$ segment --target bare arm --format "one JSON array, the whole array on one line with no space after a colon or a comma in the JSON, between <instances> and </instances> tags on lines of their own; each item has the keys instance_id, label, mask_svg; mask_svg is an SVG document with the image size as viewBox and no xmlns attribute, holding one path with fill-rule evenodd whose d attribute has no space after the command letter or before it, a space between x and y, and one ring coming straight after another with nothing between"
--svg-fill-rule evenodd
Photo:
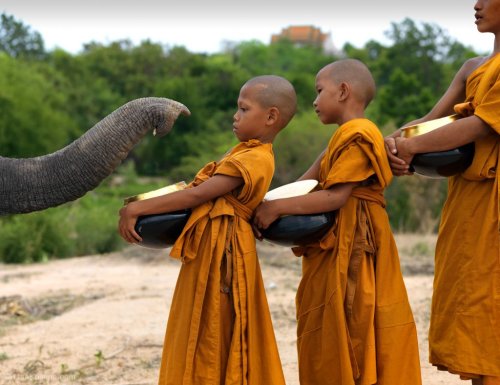
<instances>
[{"instance_id":1,"label":"bare arm","mask_svg":"<svg viewBox=\"0 0 500 385\"><path fill-rule=\"evenodd\" d=\"M200 185L180 191L158 197L132 202L122 208L119 213L120 216L118 228L120 234L127 242L132 243L140 242L142 239L136 232L134 228L138 217L144 215L164 213L195 207L225 194L237 188L243 184L243 178L223 175L215 175Z\"/></svg>"},{"instance_id":2,"label":"bare arm","mask_svg":"<svg viewBox=\"0 0 500 385\"><path fill-rule=\"evenodd\" d=\"M450 150L472 142L489 134L492 130L489 125L476 116L470 116L456 121L434 130L426 134L408 138L397 138L396 143L398 150L398 154L403 160L409 164L415 154L422 153Z\"/></svg>"},{"instance_id":3,"label":"bare arm","mask_svg":"<svg viewBox=\"0 0 500 385\"><path fill-rule=\"evenodd\" d=\"M275 220L282 215L292 215L311 214L327 212L337 210L345 204L351 194L352 190L356 185L356 183L337 184L327 190L323 190L296 197L269 201L263 201L256 210L254 218L254 223L258 228L265 229Z\"/></svg>"},{"instance_id":4,"label":"bare arm","mask_svg":"<svg viewBox=\"0 0 500 385\"><path fill-rule=\"evenodd\" d=\"M443 117L454 113L453 106L465 100L465 95L466 81L471 72L481 64L484 58L474 58L465 62L455 76L446 92L427 115L421 118L407 123L405 126L414 125L426 121ZM385 145L392 171L396 176L412 174L409 171L409 163L405 162L399 155L396 143L396 138L399 138L401 134L401 129L399 129L385 138Z\"/></svg>"}]
</instances>

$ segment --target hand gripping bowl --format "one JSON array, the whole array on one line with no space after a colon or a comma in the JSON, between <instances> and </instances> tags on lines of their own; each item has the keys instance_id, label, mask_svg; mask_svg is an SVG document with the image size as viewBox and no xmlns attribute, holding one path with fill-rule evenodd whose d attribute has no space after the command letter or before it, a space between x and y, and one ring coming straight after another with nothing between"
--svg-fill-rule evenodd
<instances>
[{"instance_id":1,"label":"hand gripping bowl","mask_svg":"<svg viewBox=\"0 0 500 385\"><path fill-rule=\"evenodd\" d=\"M274 221L267 229L261 229L260 231L264 238L268 242L288 247L304 245L321 239L332 226L335 218L335 212L304 215L289 215L283 216ZM268 192L264 199L269 200L292 197L307 194L319 183L315 180L304 180L284 185Z\"/></svg>"},{"instance_id":2,"label":"hand gripping bowl","mask_svg":"<svg viewBox=\"0 0 500 385\"><path fill-rule=\"evenodd\" d=\"M474 143L469 144L447 151L416 154L413 159L410 166L415 173L432 178L440 178L452 176L462 172L471 165L474 154ZM415 125L404 127L401 129L402 133L402 137L408 138L427 133L435 129L455 121L461 117L458 115L451 115L446 117L425 122Z\"/></svg>"},{"instance_id":3,"label":"hand gripping bowl","mask_svg":"<svg viewBox=\"0 0 500 385\"><path fill-rule=\"evenodd\" d=\"M149 248L153 248L157 249L166 248L174 244L181 233L190 215L191 210L181 210L181 211L143 216L140 216L137 221L135 227L136 232L141 236L142 240L138 245ZM187 185L183 182L179 182L160 189L141 194L124 199L124 204L139 200L148 199L184 189Z\"/></svg>"}]
</instances>

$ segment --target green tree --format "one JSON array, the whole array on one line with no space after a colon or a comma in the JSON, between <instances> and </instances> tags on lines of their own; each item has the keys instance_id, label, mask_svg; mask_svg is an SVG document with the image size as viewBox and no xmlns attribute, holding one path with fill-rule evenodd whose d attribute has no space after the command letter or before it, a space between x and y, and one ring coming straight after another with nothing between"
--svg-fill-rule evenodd
<instances>
[{"instance_id":1,"label":"green tree","mask_svg":"<svg viewBox=\"0 0 500 385\"><path fill-rule=\"evenodd\" d=\"M424 84L432 88L434 92L439 93L443 92L447 84L446 80L443 75L441 64L446 58L451 45L451 38L439 26L427 23L423 23L419 26L412 20L407 18L401 23L391 23L391 29L385 33L393 43L391 47L386 51L385 60L381 60L378 74L379 82L382 84L388 83L392 72L388 69L400 68L407 73L414 75Z\"/></svg>"},{"instance_id":2,"label":"green tree","mask_svg":"<svg viewBox=\"0 0 500 385\"><path fill-rule=\"evenodd\" d=\"M40 155L54 151L67 144L75 128L74 121L64 111L64 106L67 102L65 94L54 92L54 84L47 74L52 72L49 68L45 68L46 74L42 70L43 64L25 63L0 53L0 147L2 151L2 156L21 157Z\"/></svg>"},{"instance_id":3,"label":"green tree","mask_svg":"<svg viewBox=\"0 0 500 385\"><path fill-rule=\"evenodd\" d=\"M300 111L306 111L310 109L315 96L315 87L314 89L315 76L319 69L336 59L333 55L324 54L319 47L309 46L296 47L289 41L284 40L268 45L257 41L244 42L237 45L229 52L232 56L235 63L247 70L250 75L273 74L283 76L290 80L296 89L298 100L298 107Z\"/></svg>"},{"instance_id":4,"label":"green tree","mask_svg":"<svg viewBox=\"0 0 500 385\"><path fill-rule=\"evenodd\" d=\"M49 65L62 76L62 80L57 84L58 92L66 94L69 102L62 108L74 119L77 129L76 136L80 136L92 126L129 99L115 91L106 77L100 76L93 72L93 68L90 62L84 54L74 56L60 49L57 49L50 53L48 60Z\"/></svg>"},{"instance_id":5,"label":"green tree","mask_svg":"<svg viewBox=\"0 0 500 385\"><path fill-rule=\"evenodd\" d=\"M0 16L0 51L6 52L10 56L17 58L28 59L35 59L37 60L45 58L45 52L43 39L39 33L35 31L31 31L29 26L24 25L21 21L16 20L14 16L3 13Z\"/></svg>"},{"instance_id":6,"label":"green tree","mask_svg":"<svg viewBox=\"0 0 500 385\"><path fill-rule=\"evenodd\" d=\"M416 119L426 114L432 107L435 101L435 95L432 91L430 86L423 85L415 74L405 72L397 66L393 71L389 79L388 83L379 89L377 100L379 111L379 115L377 121L381 124L385 124L392 119L399 128L406 122Z\"/></svg>"},{"instance_id":7,"label":"green tree","mask_svg":"<svg viewBox=\"0 0 500 385\"><path fill-rule=\"evenodd\" d=\"M349 44L344 47L347 56L360 59L368 65L374 76L378 91L372 110L376 112L374 118L378 123L383 125L390 121L402 124L415 118L424 115L444 92L458 68L468 58L476 55L471 49L450 38L448 34L435 24L423 23L418 24L414 21L408 18L400 23L392 23L386 34L393 43L387 47L376 41L369 41L363 48L359 49Z\"/></svg>"}]
</instances>

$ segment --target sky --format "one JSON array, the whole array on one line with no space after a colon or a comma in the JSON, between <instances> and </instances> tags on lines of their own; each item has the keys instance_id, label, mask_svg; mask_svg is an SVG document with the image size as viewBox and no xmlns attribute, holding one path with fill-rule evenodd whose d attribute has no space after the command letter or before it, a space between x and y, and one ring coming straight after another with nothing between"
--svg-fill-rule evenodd
<instances>
[{"instance_id":1,"label":"sky","mask_svg":"<svg viewBox=\"0 0 500 385\"><path fill-rule=\"evenodd\" d=\"M422 22L436 24L447 32L451 37L481 53L490 52L493 46L493 34L479 34L474 23L474 0L343 0L286 0L221 1L167 0L124 0L111 2L103 0L89 0L76 2L69 0L47 0L35 2L31 0L0 0L0 11L12 15L35 31L40 33L48 50L58 47L75 54L81 51L83 44L93 41L105 44L118 40L128 39L137 44L146 39L168 46L184 45L189 51L212 53L220 51L226 42L257 40L268 44L272 35L291 25L313 25L330 34L335 47L340 49L347 41L360 49L369 40L390 43L384 32L389 30L392 22L398 23L409 17L418 23Z\"/></svg>"}]
</instances>

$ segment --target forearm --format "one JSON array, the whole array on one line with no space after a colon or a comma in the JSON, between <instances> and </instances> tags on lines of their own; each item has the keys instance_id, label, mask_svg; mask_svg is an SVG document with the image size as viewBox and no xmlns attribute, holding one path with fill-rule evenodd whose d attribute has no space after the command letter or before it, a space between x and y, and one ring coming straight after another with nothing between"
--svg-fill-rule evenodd
<instances>
[{"instance_id":1,"label":"forearm","mask_svg":"<svg viewBox=\"0 0 500 385\"><path fill-rule=\"evenodd\" d=\"M127 210L131 215L136 216L163 213L181 210L189 208L193 208L232 191L240 186L243 182L243 178L224 175L215 175L204 182L196 186L172 193L157 197L131 203L127 206Z\"/></svg>"},{"instance_id":2,"label":"forearm","mask_svg":"<svg viewBox=\"0 0 500 385\"><path fill-rule=\"evenodd\" d=\"M472 142L487 135L491 132L491 128L479 118L475 116L463 118L425 134L416 136L408 139L408 149L413 154L450 150Z\"/></svg>"},{"instance_id":3,"label":"forearm","mask_svg":"<svg viewBox=\"0 0 500 385\"><path fill-rule=\"evenodd\" d=\"M257 228L265 229L275 220L281 216L286 215L302 215L322 213L333 211L342 207L346 202L351 194L352 190L356 185L356 183L346 183L333 186L331 189L318 191L297 197L267 201L262 202L256 210L253 222Z\"/></svg>"},{"instance_id":4,"label":"forearm","mask_svg":"<svg viewBox=\"0 0 500 385\"><path fill-rule=\"evenodd\" d=\"M354 184L347 184L331 189L318 191L297 197L282 199L275 201L277 213L280 215L300 215L321 213L333 211L338 209L344 205L351 193Z\"/></svg>"},{"instance_id":5,"label":"forearm","mask_svg":"<svg viewBox=\"0 0 500 385\"><path fill-rule=\"evenodd\" d=\"M189 208L193 208L230 192L239 187L243 182L243 178L224 175L215 175L199 185L194 187L161 196L140 201L131 202L120 210L120 218L118 227L120 234L126 241L131 243L140 242L141 238L137 233L134 228L136 221L139 216L171 212Z\"/></svg>"}]
</instances>

